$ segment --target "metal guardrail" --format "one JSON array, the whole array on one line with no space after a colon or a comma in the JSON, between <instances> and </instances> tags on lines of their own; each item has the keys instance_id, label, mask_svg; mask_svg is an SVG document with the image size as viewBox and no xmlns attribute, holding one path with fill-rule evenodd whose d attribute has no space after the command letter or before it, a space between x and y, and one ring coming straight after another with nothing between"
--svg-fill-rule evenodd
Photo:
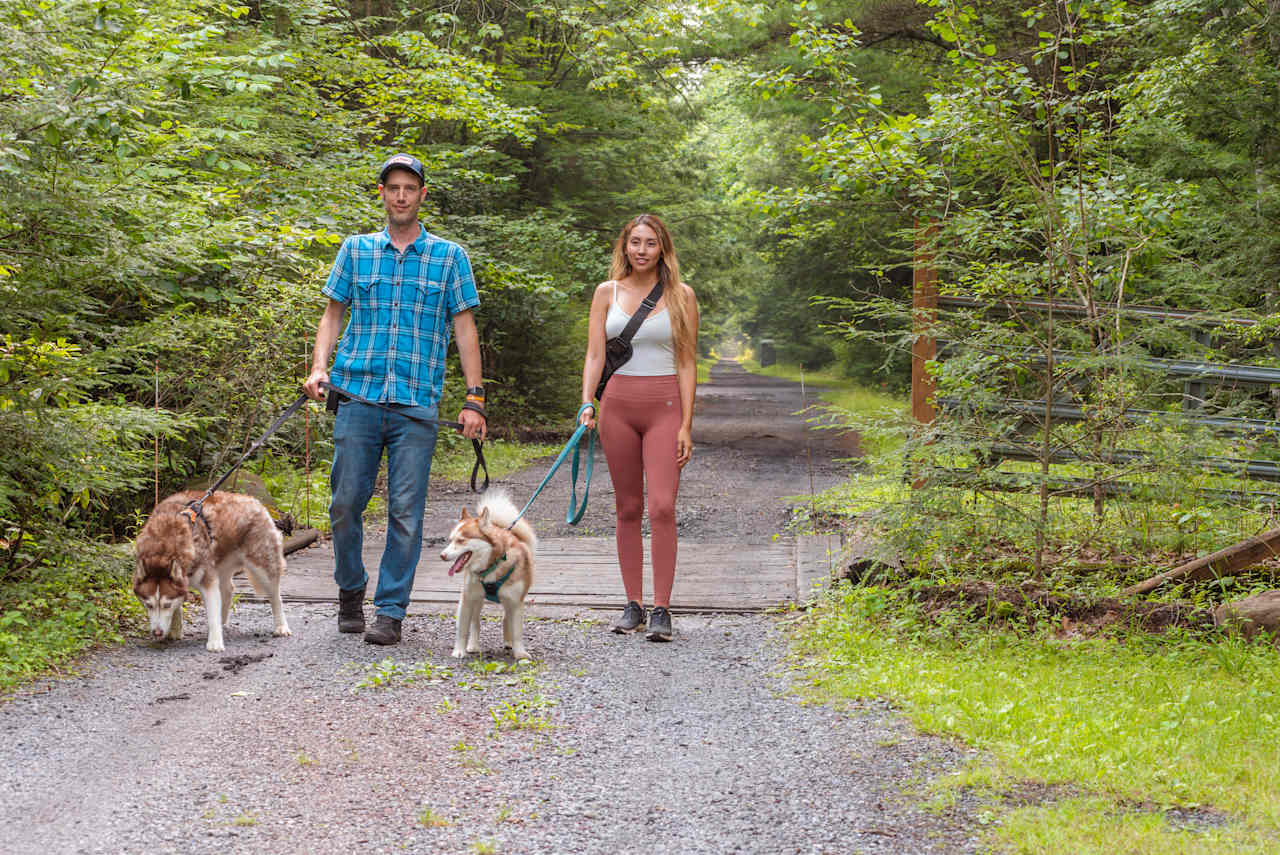
<instances>
[{"instance_id":1,"label":"metal guardrail","mask_svg":"<svg viewBox=\"0 0 1280 855\"><path fill-rule=\"evenodd\" d=\"M1280 384L1280 368L1264 366L1220 363L1190 360L1178 360L1148 357L1132 359L1133 365L1173 376L1204 380L1230 381L1263 385ZM1026 364L1042 365L1048 362L1042 353L1027 353ZM1059 364L1068 363L1078 358L1070 354L1055 352L1054 359Z\"/></svg>"},{"instance_id":2,"label":"metal guardrail","mask_svg":"<svg viewBox=\"0 0 1280 855\"><path fill-rule=\"evenodd\" d=\"M1216 433L1274 441L1280 438L1280 421L1200 414L1204 384L1231 382L1263 387L1280 385L1280 367L1213 363L1207 361L1137 357L1131 364L1184 379L1184 412L1178 413L1132 408L1123 410L1123 417L1136 423L1178 422L1207 428ZM974 309L1009 315L1022 311L1059 314L1070 317L1088 317L1091 311L1083 305L1049 300L1022 299L1014 300L985 299L970 295L941 295L936 288L937 275L927 266L917 265L914 280L913 305L916 336L912 349L912 415L921 422L931 421L936 411L931 401L935 388L924 367L929 360L946 358L928 326L939 308ZM1174 321L1197 327L1196 338L1207 342L1210 328L1229 326L1257 326L1256 319L1217 315L1209 312L1140 305L1100 305L1093 308L1100 317ZM1086 421L1085 409L1073 403L1007 399L998 404L984 406L981 412L995 416L1015 416L1026 421L1044 420ZM1204 469L1245 478L1280 482L1280 466L1269 461L1198 456L1193 461ZM1150 488L1110 480L1054 478L1050 487L1056 495L1137 495ZM1023 490L1039 480L1013 473L942 470L947 478L970 484L982 483L994 489ZM1280 494L1201 488L1196 494L1232 502L1278 503ZM995 447L988 457L1039 460L1039 454L1021 455L1016 446ZM1066 449L1051 454L1050 463L1103 463L1108 461L1082 461ZM1112 455L1110 462L1132 463L1144 459L1143 451L1123 451ZM939 398L937 407L958 409L973 405L959 398ZM1025 362L1044 365L1046 360L1043 355L1028 350ZM1055 361L1071 361L1078 356L1054 353Z\"/></svg>"},{"instance_id":3,"label":"metal guardrail","mask_svg":"<svg viewBox=\"0 0 1280 855\"><path fill-rule=\"evenodd\" d=\"M1026 309L1038 312L1046 312L1051 306L1054 313L1085 318L1088 314L1086 307L1075 303L1031 299L986 301L970 295L939 295L937 299L939 307L956 308L971 308L1010 313L1018 309ZM1230 325L1253 326L1259 323L1254 319L1229 316L1218 316L1202 310L1183 310L1137 304L1121 306L1118 310L1114 307L1104 306L1100 314L1107 316L1117 314L1145 318L1197 322L1206 326L1221 326Z\"/></svg>"},{"instance_id":4,"label":"metal guardrail","mask_svg":"<svg viewBox=\"0 0 1280 855\"><path fill-rule=\"evenodd\" d=\"M1133 408L1124 410L1122 415L1136 422L1151 422L1163 420L1181 421L1211 428L1217 432L1234 435L1249 435L1271 439L1280 438L1280 421L1233 417L1196 415L1184 413L1173 413ZM995 415L1014 415L1026 418L1043 418L1046 409L1044 400L1005 399L1003 403L982 407L983 411ZM1082 407L1063 402L1053 402L1049 417L1066 421L1084 421L1088 418ZM944 408L960 408L969 404L959 398L943 397L937 402Z\"/></svg>"},{"instance_id":5,"label":"metal guardrail","mask_svg":"<svg viewBox=\"0 0 1280 855\"><path fill-rule=\"evenodd\" d=\"M1231 475L1241 475L1250 479L1280 482L1280 464L1241 458L1197 456L1189 459L1188 463L1205 470ZM1109 464L1141 463L1151 459L1152 455L1147 452L1132 450L1116 450L1110 453L1108 460L1092 459L1078 454L1068 449L1056 449L1049 455L1052 463ZM996 444L980 453L981 458L993 460L1009 459L1028 461L1038 461L1041 457L1036 450L1028 447L1005 444Z\"/></svg>"},{"instance_id":6,"label":"metal guardrail","mask_svg":"<svg viewBox=\"0 0 1280 855\"><path fill-rule=\"evenodd\" d=\"M1007 492L1033 492L1039 490L1039 480L1029 475L1010 473L977 472L964 469L941 469L930 472L928 481L955 487L985 486ZM1099 481L1079 478L1055 477L1048 480L1049 489L1054 495L1093 498L1096 491L1108 496L1138 496L1150 492L1150 488L1117 481ZM1225 503L1240 504L1280 505L1280 493L1210 489L1199 489L1194 492L1200 496L1216 499Z\"/></svg>"}]
</instances>

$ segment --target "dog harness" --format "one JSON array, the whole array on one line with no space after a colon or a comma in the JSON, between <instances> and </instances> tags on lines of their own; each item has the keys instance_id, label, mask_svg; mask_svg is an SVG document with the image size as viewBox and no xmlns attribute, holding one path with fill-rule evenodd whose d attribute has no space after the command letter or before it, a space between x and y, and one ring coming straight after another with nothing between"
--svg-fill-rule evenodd
<instances>
[{"instance_id":1,"label":"dog harness","mask_svg":"<svg viewBox=\"0 0 1280 855\"><path fill-rule=\"evenodd\" d=\"M184 517L188 522L194 534L197 519L202 523L208 538L212 541L213 539L212 531L209 523L203 512L203 500L199 500L188 503L184 510L178 512L178 515Z\"/></svg>"},{"instance_id":2,"label":"dog harness","mask_svg":"<svg viewBox=\"0 0 1280 855\"><path fill-rule=\"evenodd\" d=\"M511 567L501 578L490 581L482 581L486 600L495 603L499 603L498 592L501 587L509 578L515 570L514 562ZM494 571L506 558L505 553L478 575L483 577Z\"/></svg>"}]
</instances>

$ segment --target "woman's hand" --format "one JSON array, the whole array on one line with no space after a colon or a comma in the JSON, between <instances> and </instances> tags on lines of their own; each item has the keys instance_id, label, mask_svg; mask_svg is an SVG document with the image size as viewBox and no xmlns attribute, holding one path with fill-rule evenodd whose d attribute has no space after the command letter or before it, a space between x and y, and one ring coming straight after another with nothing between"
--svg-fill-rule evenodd
<instances>
[{"instance_id":1,"label":"woman's hand","mask_svg":"<svg viewBox=\"0 0 1280 855\"><path fill-rule=\"evenodd\" d=\"M597 428L597 421L596 416L595 407L592 403L591 405L583 405L579 419L579 425L588 425L588 428L593 430Z\"/></svg>"},{"instance_id":2,"label":"woman's hand","mask_svg":"<svg viewBox=\"0 0 1280 855\"><path fill-rule=\"evenodd\" d=\"M679 431L677 437L677 460L678 466L682 469L690 460L693 448L690 429L682 427Z\"/></svg>"}]
</instances>

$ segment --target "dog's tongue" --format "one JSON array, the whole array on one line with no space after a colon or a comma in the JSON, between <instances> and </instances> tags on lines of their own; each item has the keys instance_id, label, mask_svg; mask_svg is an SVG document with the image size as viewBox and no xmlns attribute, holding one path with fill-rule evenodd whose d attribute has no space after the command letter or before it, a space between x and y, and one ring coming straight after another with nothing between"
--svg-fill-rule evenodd
<instances>
[{"instance_id":1,"label":"dog's tongue","mask_svg":"<svg viewBox=\"0 0 1280 855\"><path fill-rule=\"evenodd\" d=\"M461 570L462 568L470 558L472 553L470 552L466 552L459 556L449 570L447 575L451 576Z\"/></svg>"}]
</instances>

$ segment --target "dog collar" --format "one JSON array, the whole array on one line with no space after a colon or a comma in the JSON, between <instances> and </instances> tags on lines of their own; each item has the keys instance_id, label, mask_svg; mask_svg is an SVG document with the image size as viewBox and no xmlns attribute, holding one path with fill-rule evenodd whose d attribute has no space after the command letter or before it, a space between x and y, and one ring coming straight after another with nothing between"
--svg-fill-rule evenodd
<instances>
[{"instance_id":1,"label":"dog collar","mask_svg":"<svg viewBox=\"0 0 1280 855\"><path fill-rule=\"evenodd\" d=\"M515 564L499 579L491 581L482 581L486 600L495 603L501 602L498 597L498 592L502 585L505 583L515 570ZM506 559L505 553L495 561L478 576L483 577L496 570L499 565Z\"/></svg>"}]
</instances>

